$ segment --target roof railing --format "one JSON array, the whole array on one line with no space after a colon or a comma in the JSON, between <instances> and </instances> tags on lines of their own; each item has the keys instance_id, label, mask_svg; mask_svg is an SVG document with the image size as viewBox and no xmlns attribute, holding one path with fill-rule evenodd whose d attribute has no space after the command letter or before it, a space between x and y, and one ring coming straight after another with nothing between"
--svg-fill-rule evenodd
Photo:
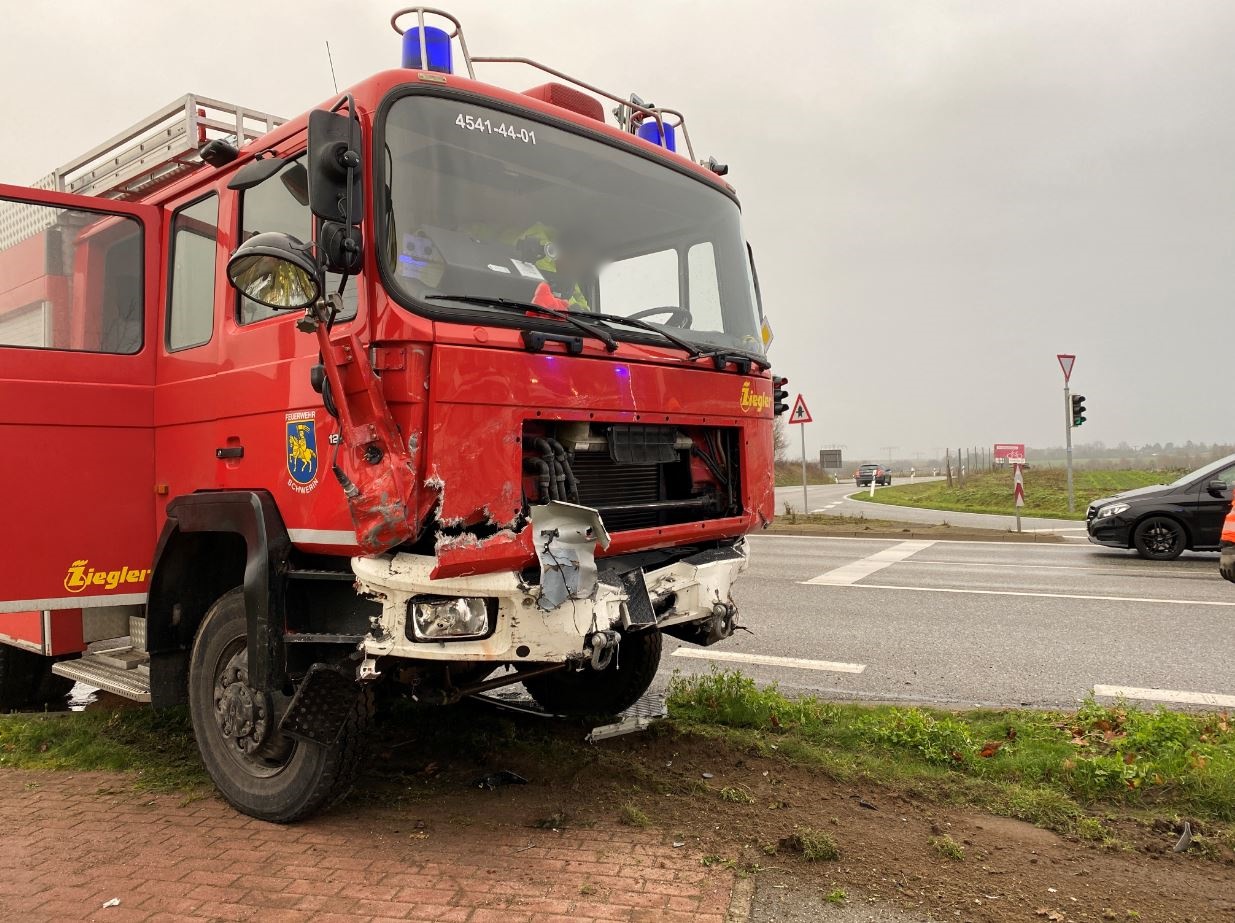
<instances>
[{"instance_id":1,"label":"roof railing","mask_svg":"<svg viewBox=\"0 0 1235 923\"><path fill-rule=\"evenodd\" d=\"M625 117L618 115L619 126L628 133L635 135L641 122L649 118L657 122L660 138L666 137L665 124L681 132L690 160L696 160L684 115L678 110L645 104L633 94L624 98L529 58L502 56L473 56L469 53L461 24L456 17L440 9L420 6L402 8L391 17L391 26L401 36L404 32L397 22L404 16L415 13L419 30L420 62L429 62L429 57L425 30L426 16L435 16L445 20L454 27L445 33L450 41L457 40L469 78L476 79L474 64L520 64L534 68L581 89L617 103L619 107L617 113L626 113ZM642 118L634 118L636 112Z\"/></svg>"}]
</instances>

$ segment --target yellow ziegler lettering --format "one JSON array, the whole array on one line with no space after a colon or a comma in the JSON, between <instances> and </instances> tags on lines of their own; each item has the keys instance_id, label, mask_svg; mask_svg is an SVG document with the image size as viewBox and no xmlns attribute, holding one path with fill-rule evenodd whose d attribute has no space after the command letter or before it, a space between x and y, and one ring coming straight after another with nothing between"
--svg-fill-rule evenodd
<instances>
[{"instance_id":1,"label":"yellow ziegler lettering","mask_svg":"<svg viewBox=\"0 0 1235 923\"><path fill-rule=\"evenodd\" d=\"M91 586L98 586L108 590L116 589L122 584L144 583L150 573L149 569L133 568L125 566L117 570L103 571L89 567L88 559L80 559L72 563L67 571L64 583L65 589L71 593L79 593Z\"/></svg>"},{"instance_id":2,"label":"yellow ziegler lettering","mask_svg":"<svg viewBox=\"0 0 1235 923\"><path fill-rule=\"evenodd\" d=\"M746 379L742 385L740 400L740 406L744 413L753 410L757 412L767 409L771 404L771 397L755 393L752 389L750 381Z\"/></svg>"}]
</instances>

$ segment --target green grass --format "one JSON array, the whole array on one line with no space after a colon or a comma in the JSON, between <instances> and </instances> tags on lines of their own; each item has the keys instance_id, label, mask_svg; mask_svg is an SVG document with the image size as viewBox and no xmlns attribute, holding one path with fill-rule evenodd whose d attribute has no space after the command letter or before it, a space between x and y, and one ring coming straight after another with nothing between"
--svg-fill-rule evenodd
<instances>
[{"instance_id":1,"label":"green grass","mask_svg":"<svg viewBox=\"0 0 1235 923\"><path fill-rule=\"evenodd\" d=\"M160 791L181 790L208 784L184 708L156 711L147 707L83 713L17 714L0 717L0 768L130 771L134 773L138 784Z\"/></svg>"},{"instance_id":2,"label":"green grass","mask_svg":"<svg viewBox=\"0 0 1235 923\"><path fill-rule=\"evenodd\" d=\"M1134 488L1169 482L1179 476L1179 472L1136 470L1084 470L1074 472L1076 511L1070 514L1067 509L1066 472L1062 469L1032 468L1024 472L1025 506L1021 509L1022 516L1063 519L1084 519L1086 508L1092 500ZM918 507L961 512L1014 515L1013 475L1008 469L966 476L964 487L947 485L946 480L911 484L899 484L877 489L873 499L866 490L856 494L854 499L895 506Z\"/></svg>"},{"instance_id":3,"label":"green grass","mask_svg":"<svg viewBox=\"0 0 1235 923\"><path fill-rule=\"evenodd\" d=\"M1125 704L1107 707L1090 701L1074 714L1027 711L977 711L956 713L913 707L836 704L809 697L794 700L737 672L716 671L691 678L674 677L669 704L676 722L702 733L714 733L794 761L813 764L838 779L868 778L1022 819L1056 830L1074 832L1086 810L1142 808L1173 811L1222 822L1235 821L1235 723L1222 716L1139 709Z\"/></svg>"},{"instance_id":4,"label":"green grass","mask_svg":"<svg viewBox=\"0 0 1235 923\"><path fill-rule=\"evenodd\" d=\"M952 861L963 861L966 849L949 835L933 837L930 841L930 845L939 855Z\"/></svg>"}]
</instances>

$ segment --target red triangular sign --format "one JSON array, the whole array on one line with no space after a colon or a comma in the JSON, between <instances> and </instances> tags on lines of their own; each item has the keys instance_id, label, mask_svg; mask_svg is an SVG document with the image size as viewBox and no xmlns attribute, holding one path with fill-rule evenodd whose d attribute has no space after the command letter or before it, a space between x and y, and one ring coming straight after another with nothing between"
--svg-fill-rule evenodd
<instances>
[{"instance_id":1,"label":"red triangular sign","mask_svg":"<svg viewBox=\"0 0 1235 923\"><path fill-rule=\"evenodd\" d=\"M1075 362L1076 356L1071 354L1058 354L1057 358L1065 376L1065 382L1068 382Z\"/></svg>"},{"instance_id":2,"label":"red triangular sign","mask_svg":"<svg viewBox=\"0 0 1235 923\"><path fill-rule=\"evenodd\" d=\"M805 403L803 396L799 394L796 399L790 414L790 418L789 422L792 424L803 424L813 422L813 419Z\"/></svg>"}]
</instances>

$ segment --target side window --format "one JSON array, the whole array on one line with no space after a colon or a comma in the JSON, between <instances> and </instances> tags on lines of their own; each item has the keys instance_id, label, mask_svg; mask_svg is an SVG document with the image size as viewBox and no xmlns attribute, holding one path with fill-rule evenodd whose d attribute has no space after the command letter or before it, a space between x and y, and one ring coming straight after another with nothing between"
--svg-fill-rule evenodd
<instances>
[{"instance_id":1,"label":"side window","mask_svg":"<svg viewBox=\"0 0 1235 923\"><path fill-rule=\"evenodd\" d=\"M210 340L214 326L216 244L218 233L218 198L214 194L182 208L175 215L172 226L171 288L168 306L166 338L168 349L174 351L205 344Z\"/></svg>"},{"instance_id":2,"label":"side window","mask_svg":"<svg viewBox=\"0 0 1235 923\"><path fill-rule=\"evenodd\" d=\"M257 233L276 231L287 233L306 243L312 236L312 219L308 205L307 174L301 157L283 166L279 173L243 193L241 204L241 243ZM278 311L258 304L239 294L238 319L240 324L250 324L276 315L297 316L297 312ZM355 318L357 283L353 278L345 290L340 320ZM326 291L337 291L340 279L339 275L331 273L326 276Z\"/></svg>"},{"instance_id":3,"label":"side window","mask_svg":"<svg viewBox=\"0 0 1235 923\"><path fill-rule=\"evenodd\" d=\"M1209 480L1212 481L1219 481L1223 482L1228 490L1232 489L1235 485L1235 466L1229 466L1215 473Z\"/></svg>"},{"instance_id":4,"label":"side window","mask_svg":"<svg viewBox=\"0 0 1235 923\"><path fill-rule=\"evenodd\" d=\"M600 272L601 311L625 316L648 308L677 307L680 300L678 254L673 250L664 250L631 257L608 264ZM648 318L654 322L660 322L665 319L662 314Z\"/></svg>"},{"instance_id":5,"label":"side window","mask_svg":"<svg viewBox=\"0 0 1235 923\"><path fill-rule=\"evenodd\" d=\"M687 255L689 294L689 307L692 317L692 328L697 330L724 331L719 285L714 246L709 240L692 246Z\"/></svg>"},{"instance_id":6,"label":"side window","mask_svg":"<svg viewBox=\"0 0 1235 923\"><path fill-rule=\"evenodd\" d=\"M0 201L0 345L100 353L133 354L141 350L143 341L142 230L138 222L130 218L27 203Z\"/></svg>"}]
</instances>

